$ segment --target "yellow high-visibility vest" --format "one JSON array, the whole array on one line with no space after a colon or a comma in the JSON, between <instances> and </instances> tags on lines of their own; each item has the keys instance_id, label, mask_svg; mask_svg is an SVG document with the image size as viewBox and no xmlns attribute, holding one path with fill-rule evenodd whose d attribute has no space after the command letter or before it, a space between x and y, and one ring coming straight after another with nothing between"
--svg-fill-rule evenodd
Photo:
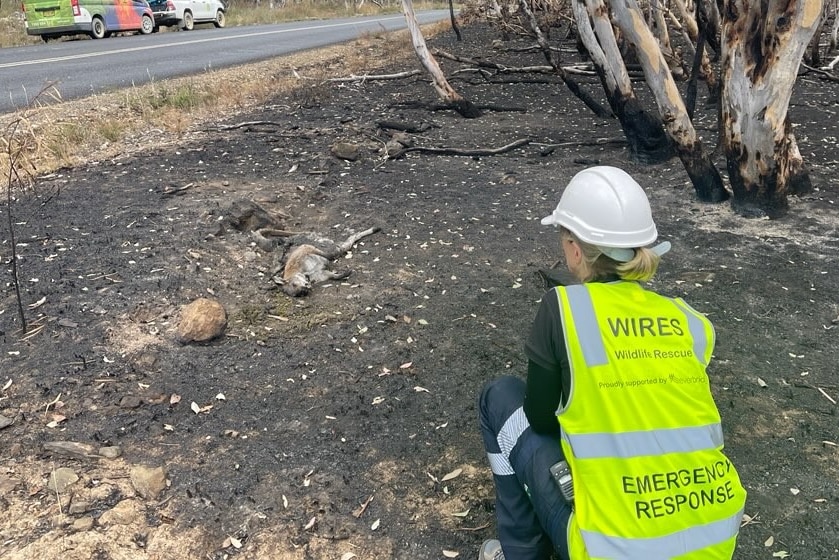
<instances>
[{"instance_id":1,"label":"yellow high-visibility vest","mask_svg":"<svg viewBox=\"0 0 839 560\"><path fill-rule=\"evenodd\" d=\"M732 557L747 495L732 464L724 455L720 417L710 390L706 369L714 347L714 329L709 321L682 300L667 298L646 290L634 282L588 284L556 288L571 371L571 385L557 415L561 428L561 444L572 474L574 491L574 509L568 532L571 559L633 559L727 560Z\"/></svg>"}]
</instances>

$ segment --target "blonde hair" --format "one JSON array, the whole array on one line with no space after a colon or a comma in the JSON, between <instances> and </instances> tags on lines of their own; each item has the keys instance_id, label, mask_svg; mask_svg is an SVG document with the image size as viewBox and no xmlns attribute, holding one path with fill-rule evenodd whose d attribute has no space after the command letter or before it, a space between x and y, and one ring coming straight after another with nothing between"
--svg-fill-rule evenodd
<instances>
[{"instance_id":1,"label":"blonde hair","mask_svg":"<svg viewBox=\"0 0 839 560\"><path fill-rule=\"evenodd\" d=\"M643 247L634 249L634 256L629 262L619 262L607 256L595 245L581 241L575 234L563 226L560 230L560 237L564 240L572 240L580 247L582 255L580 267L577 273L581 282L597 281L616 276L622 280L644 282L650 281L655 274L661 258L650 249Z\"/></svg>"}]
</instances>

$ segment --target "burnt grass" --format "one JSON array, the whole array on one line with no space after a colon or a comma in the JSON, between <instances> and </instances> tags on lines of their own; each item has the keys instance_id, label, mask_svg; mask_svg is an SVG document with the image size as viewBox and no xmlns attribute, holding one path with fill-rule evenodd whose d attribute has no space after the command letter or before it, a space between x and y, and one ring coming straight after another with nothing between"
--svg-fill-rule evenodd
<instances>
[{"instance_id":1,"label":"burnt grass","mask_svg":"<svg viewBox=\"0 0 839 560\"><path fill-rule=\"evenodd\" d=\"M700 204L677 158L656 166L632 163L616 120L597 118L555 78L454 72L463 66L442 60L455 88L476 104L499 106L474 120L435 107L435 93L426 79L313 84L251 112L192 130L176 144L149 149L147 154L91 163L45 176L14 204L23 298L36 335L22 336L9 275L10 245L3 227L3 283L0 292L0 386L0 413L15 422L0 432L0 556L8 558L363 558L444 558L444 549L472 559L483 539L494 536L494 494L476 423L475 399L485 381L503 374L525 375L523 342L545 285L539 273L559 260L558 236L540 225L572 174L593 163L623 166L647 188L662 238L674 243L651 288L686 300L710 317L717 331L717 348L709 373L724 425L727 451L750 493L736 558L835 558L839 556L839 390L837 228L837 84L803 73L795 89L790 114L816 190L790 200L790 212L780 220L744 220L726 204ZM353 270L349 278L319 286L304 298L288 298L271 279L284 248L264 252L248 233L230 227L230 208L253 201L293 231L312 231L336 240L375 225L383 231L364 240L334 267ZM450 32L428 40L431 46L512 66L544 63L525 37L502 41L498 31L472 24L458 43ZM208 344L178 344L174 335L180 307L202 296L218 299L230 317L225 334ZM532 142L505 154L475 157L412 152L397 160L384 160L381 150L391 133L376 126L380 120L418 125L422 131L408 134L417 147L497 148L523 138ZM131 465L164 466L170 484L157 499L142 500L126 481ZM121 447L121 459L77 459L50 454L42 445L56 439ZM701 86L696 125L709 151L715 143L715 107L705 105ZM142 514L123 525L101 523L98 516L124 499L136 504ZM52 469L69 466L81 479L58 497L47 484ZM329 150L337 142L355 143L362 151L358 161L339 160ZM416 59L383 69L371 58L370 74L416 68ZM596 77L575 76L585 90L602 96ZM565 64L580 62L572 43L562 44ZM83 513L68 514L67 503L90 501ZM82 516L94 517L91 529L70 526ZM230 127L250 120L274 123Z\"/></svg>"}]
</instances>

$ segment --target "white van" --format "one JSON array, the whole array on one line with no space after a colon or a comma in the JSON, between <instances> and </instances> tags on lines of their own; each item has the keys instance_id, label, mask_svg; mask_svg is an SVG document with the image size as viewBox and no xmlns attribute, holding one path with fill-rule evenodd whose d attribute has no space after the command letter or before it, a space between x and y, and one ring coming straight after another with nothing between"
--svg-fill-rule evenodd
<instances>
[{"instance_id":1,"label":"white van","mask_svg":"<svg viewBox=\"0 0 839 560\"><path fill-rule=\"evenodd\" d=\"M163 18L158 18L157 24L163 26L176 26L187 31L192 30L197 23L212 23L220 29L226 25L226 8L221 0L170 0L170 4L174 4L174 13L169 13Z\"/></svg>"}]
</instances>

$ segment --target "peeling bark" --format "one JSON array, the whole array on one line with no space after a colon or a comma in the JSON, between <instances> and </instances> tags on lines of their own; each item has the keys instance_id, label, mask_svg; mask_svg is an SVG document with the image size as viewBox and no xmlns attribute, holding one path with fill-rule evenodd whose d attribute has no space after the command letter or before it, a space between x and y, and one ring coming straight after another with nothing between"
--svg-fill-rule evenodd
<instances>
[{"instance_id":1,"label":"peeling bark","mask_svg":"<svg viewBox=\"0 0 839 560\"><path fill-rule=\"evenodd\" d=\"M415 52L426 71L430 74L434 88L440 98L465 118L475 118L481 116L480 110L454 90L448 82L436 60L429 52L424 38L422 34L413 9L412 0L402 0L403 9L411 35Z\"/></svg>"},{"instance_id":2,"label":"peeling bark","mask_svg":"<svg viewBox=\"0 0 839 560\"><path fill-rule=\"evenodd\" d=\"M673 151L660 119L643 108L635 95L608 16L608 9L602 0L573 0L572 5L579 36L589 55L602 83L608 100L612 110L619 120L630 149L631 158L635 161L648 164L660 163L671 158Z\"/></svg>"},{"instance_id":3,"label":"peeling bark","mask_svg":"<svg viewBox=\"0 0 839 560\"><path fill-rule=\"evenodd\" d=\"M611 4L616 23L634 47L645 74L647 83L654 94L665 128L694 186L698 199L704 202L719 202L727 199L729 195L723 185L720 175L704 151L700 140L687 114L687 110L656 40L644 20L636 0L615 0Z\"/></svg>"},{"instance_id":4,"label":"peeling bark","mask_svg":"<svg viewBox=\"0 0 839 560\"><path fill-rule=\"evenodd\" d=\"M649 0L650 4L650 11L649 26L658 41L660 50L670 69L671 75L680 80L684 78L685 73L683 69L682 62L680 58L673 49L668 28L665 17L665 9L660 0Z\"/></svg>"},{"instance_id":5,"label":"peeling bark","mask_svg":"<svg viewBox=\"0 0 839 560\"><path fill-rule=\"evenodd\" d=\"M725 0L723 31L722 89L721 116L723 147L734 197L732 203L736 210L746 216L782 216L788 208L787 194L809 185L809 177L795 140L788 114L789 101L803 54L821 20L822 0L792 0L784 4L765 4L748 0Z\"/></svg>"}]
</instances>

